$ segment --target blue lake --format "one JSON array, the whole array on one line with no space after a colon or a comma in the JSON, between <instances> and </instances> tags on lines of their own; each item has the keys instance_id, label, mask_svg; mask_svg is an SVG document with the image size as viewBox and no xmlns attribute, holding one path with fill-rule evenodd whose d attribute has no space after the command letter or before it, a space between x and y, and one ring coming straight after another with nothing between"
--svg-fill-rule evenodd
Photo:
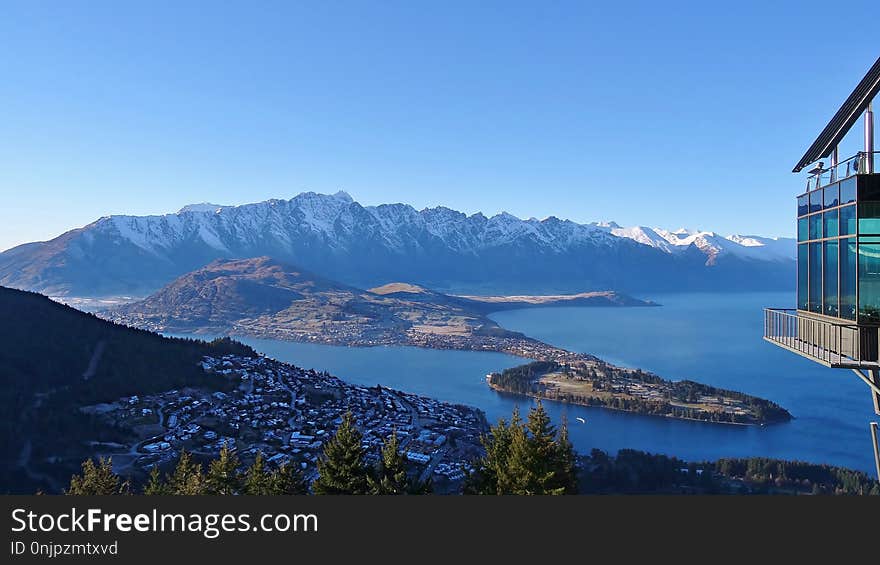
<instances>
[{"instance_id":1,"label":"blue lake","mask_svg":"<svg viewBox=\"0 0 880 565\"><path fill-rule=\"evenodd\" d=\"M575 448L585 453L594 447L610 451L629 447L693 460L713 459L726 456L764 456L835 464L873 472L873 458L868 424L874 414L867 387L849 371L828 369L761 341L763 306L792 306L794 298L788 293L752 293L748 294L682 294L649 296L664 306L655 308L556 308L520 310L498 313L491 317L503 326L570 350L591 353L616 364L647 369L669 379L689 379L769 398L790 410L796 419L789 423L763 427L722 425L690 422L546 402L547 409L556 420L567 414ZM526 410L530 400L492 392L485 383L485 373L524 363L522 359L498 353L429 350L407 347L351 348L244 338L259 351L277 359L330 372L352 383L372 386L378 384L481 408L491 421L509 416L515 404ZM576 417L586 418L586 425L575 421Z\"/></svg>"}]
</instances>

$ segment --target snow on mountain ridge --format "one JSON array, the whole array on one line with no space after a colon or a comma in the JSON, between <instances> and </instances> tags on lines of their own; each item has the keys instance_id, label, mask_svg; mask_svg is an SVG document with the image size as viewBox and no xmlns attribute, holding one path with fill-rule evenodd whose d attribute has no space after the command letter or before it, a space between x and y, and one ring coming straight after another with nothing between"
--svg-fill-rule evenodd
<instances>
[{"instance_id":1,"label":"snow on mountain ridge","mask_svg":"<svg viewBox=\"0 0 880 565\"><path fill-rule=\"evenodd\" d=\"M152 292L173 279L215 260L270 256L357 286L375 286L391 280L407 280L421 284L475 289L496 288L519 293L611 288L645 291L788 288L795 269L794 240L746 235L723 237L708 231L670 231L645 227L625 228L613 223L583 224L555 217L521 219L509 214L468 214L442 207L417 209L405 204L363 206L344 193L332 195L304 193L291 198L224 207L185 207L180 212L153 216L110 215L46 241L28 244L0 253L0 284L60 296L127 296Z\"/></svg>"},{"instance_id":2,"label":"snow on mountain ridge","mask_svg":"<svg viewBox=\"0 0 880 565\"><path fill-rule=\"evenodd\" d=\"M227 206L219 205L206 202L202 203L189 204L183 207L178 211L178 214L182 214L188 212L206 212L213 213Z\"/></svg>"},{"instance_id":3,"label":"snow on mountain ridge","mask_svg":"<svg viewBox=\"0 0 880 565\"><path fill-rule=\"evenodd\" d=\"M648 227L640 226L624 228L613 222L609 222L610 232L616 236L631 239L641 244L657 248L667 252L671 251L670 245L676 245L662 235L653 229Z\"/></svg>"},{"instance_id":4,"label":"snow on mountain ridge","mask_svg":"<svg viewBox=\"0 0 880 565\"><path fill-rule=\"evenodd\" d=\"M795 245L791 239L734 235L723 237L714 232L682 229L673 231L643 226L623 227L613 222L582 224L550 216L542 220L532 218L524 220L504 211L488 218L481 213L469 215L444 207L426 208L420 211L407 204L384 204L376 206L362 206L341 190L333 195L304 192L288 200L278 199L235 206L216 206L212 204L187 205L178 212L159 216L112 216L103 218L95 223L100 229L115 232L116 236L154 255L188 242L201 242L220 252L255 247L268 242L288 250L296 240L316 237L332 248L346 249L366 238L381 241L389 248L399 250L427 245L432 239L458 252L471 252L529 242L554 252L561 252L576 245L613 246L627 240L672 254L695 248L707 256L707 264L713 264L718 257L727 253L744 258L776 261L795 258Z\"/></svg>"},{"instance_id":5,"label":"snow on mountain ridge","mask_svg":"<svg viewBox=\"0 0 880 565\"><path fill-rule=\"evenodd\" d=\"M619 237L623 237L672 253L682 252L693 246L707 255L711 262L720 255L728 253L744 258L771 260L796 260L796 244L793 238L772 238L750 235L736 235L722 236L712 231L690 230L682 227L674 231L640 226L630 228L612 228L610 232ZM606 225L617 225L613 221Z\"/></svg>"}]
</instances>

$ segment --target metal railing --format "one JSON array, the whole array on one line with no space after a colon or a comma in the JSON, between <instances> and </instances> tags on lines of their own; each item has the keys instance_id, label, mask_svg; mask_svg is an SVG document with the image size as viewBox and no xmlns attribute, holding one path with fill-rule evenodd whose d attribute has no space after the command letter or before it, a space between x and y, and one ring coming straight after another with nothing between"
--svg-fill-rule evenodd
<instances>
[{"instance_id":1,"label":"metal railing","mask_svg":"<svg viewBox=\"0 0 880 565\"><path fill-rule=\"evenodd\" d=\"M862 356L862 342L860 328L853 324L837 323L806 316L793 309L766 308L764 320L764 339L783 346L830 366L862 366L866 360ZM870 362L876 364L876 359Z\"/></svg>"},{"instance_id":2,"label":"metal railing","mask_svg":"<svg viewBox=\"0 0 880 565\"><path fill-rule=\"evenodd\" d=\"M828 185L853 175L877 172L877 166L880 162L877 156L880 155L880 151L873 152L859 152L855 155L839 163L835 166L831 166L820 170L809 175L806 182L806 191L808 192Z\"/></svg>"}]
</instances>

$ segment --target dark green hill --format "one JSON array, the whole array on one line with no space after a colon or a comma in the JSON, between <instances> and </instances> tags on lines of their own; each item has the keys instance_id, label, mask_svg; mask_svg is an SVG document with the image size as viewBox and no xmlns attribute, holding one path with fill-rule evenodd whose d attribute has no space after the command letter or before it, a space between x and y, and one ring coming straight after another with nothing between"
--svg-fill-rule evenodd
<instances>
[{"instance_id":1,"label":"dark green hill","mask_svg":"<svg viewBox=\"0 0 880 565\"><path fill-rule=\"evenodd\" d=\"M198 363L203 356L233 353L252 356L254 352L248 347L230 340L218 340L211 343L187 339L175 339L109 322L58 303L38 294L0 287L0 404L3 416L3 440L0 491L9 491L14 483L21 484L20 466L22 456L34 461L74 454L84 440L100 441L113 435L112 430L96 429L90 418L79 411L79 407L128 395L149 393L190 385L207 384L222 388L230 385L205 374Z\"/></svg>"}]
</instances>

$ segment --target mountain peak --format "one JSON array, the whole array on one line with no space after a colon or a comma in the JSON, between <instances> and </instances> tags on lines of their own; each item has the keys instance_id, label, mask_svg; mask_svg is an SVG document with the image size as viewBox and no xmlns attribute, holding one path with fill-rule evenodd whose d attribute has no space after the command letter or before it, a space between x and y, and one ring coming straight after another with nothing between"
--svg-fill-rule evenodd
<instances>
[{"instance_id":1,"label":"mountain peak","mask_svg":"<svg viewBox=\"0 0 880 565\"><path fill-rule=\"evenodd\" d=\"M394 282L369 289L368 292L375 294L384 295L401 293L410 294L423 294L432 292L421 286L409 283L401 282Z\"/></svg>"},{"instance_id":2,"label":"mountain peak","mask_svg":"<svg viewBox=\"0 0 880 565\"><path fill-rule=\"evenodd\" d=\"M281 263L268 256L257 256L259 257L237 259L225 258L218 258L198 270L206 271L221 267L232 267L238 269L253 269L257 268L278 266L293 267Z\"/></svg>"},{"instance_id":3,"label":"mountain peak","mask_svg":"<svg viewBox=\"0 0 880 565\"><path fill-rule=\"evenodd\" d=\"M502 220L507 223L514 223L523 221L523 220L506 211L501 211L495 215L490 219L495 220Z\"/></svg>"},{"instance_id":4,"label":"mountain peak","mask_svg":"<svg viewBox=\"0 0 880 565\"><path fill-rule=\"evenodd\" d=\"M613 221L601 221L599 222L595 222L592 224L598 227L614 229L618 229L622 227L617 222Z\"/></svg>"},{"instance_id":5,"label":"mountain peak","mask_svg":"<svg viewBox=\"0 0 880 565\"><path fill-rule=\"evenodd\" d=\"M223 205L214 204L206 202L200 203L190 204L183 207L176 213L181 214L191 212L215 212L221 208L227 207Z\"/></svg>"}]
</instances>

